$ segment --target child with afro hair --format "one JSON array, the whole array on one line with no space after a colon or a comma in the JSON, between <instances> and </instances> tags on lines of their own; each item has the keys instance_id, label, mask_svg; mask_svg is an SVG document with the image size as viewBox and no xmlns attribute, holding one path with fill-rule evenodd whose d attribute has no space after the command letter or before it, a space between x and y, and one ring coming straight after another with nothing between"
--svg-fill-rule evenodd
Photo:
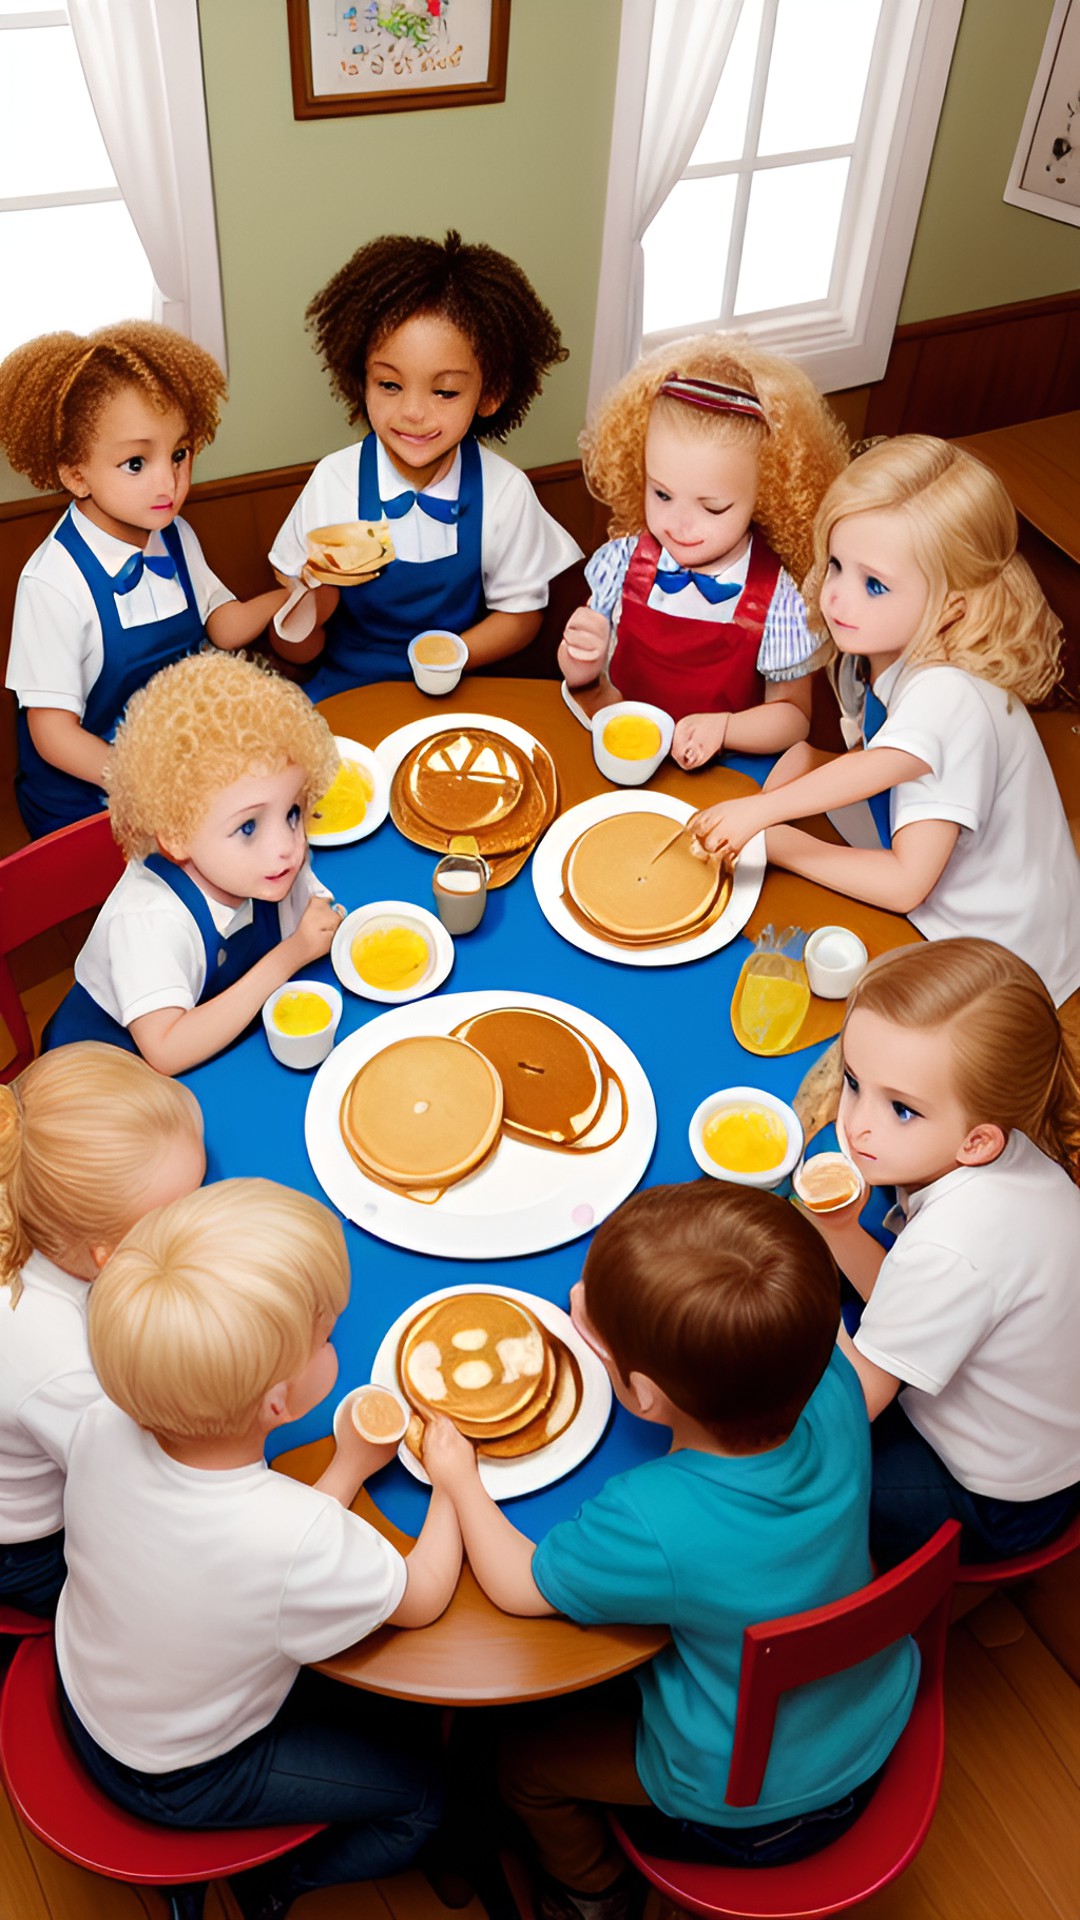
<instances>
[{"instance_id":1,"label":"child with afro hair","mask_svg":"<svg viewBox=\"0 0 1080 1920\"><path fill-rule=\"evenodd\" d=\"M312 300L307 313L318 351L352 423L364 422L367 436L320 461L272 546L270 560L282 581L303 577L309 531L326 525L388 518L396 556L377 578L358 586L317 590L315 631L286 649L291 661L324 657L309 688L313 700L371 680L408 677L407 644L430 626L460 633L478 667L522 649L538 632L551 578L581 556L574 541L542 508L525 474L478 442L503 438L523 421L547 371L567 357L557 327L521 269L505 255L450 231L444 241L399 235L381 236L362 247Z\"/></svg>"},{"instance_id":2,"label":"child with afro hair","mask_svg":"<svg viewBox=\"0 0 1080 1920\"><path fill-rule=\"evenodd\" d=\"M23 569L16 597L7 683L19 697L19 767L15 792L32 838L92 813L103 804L103 773L109 744L130 696L160 668L199 647L205 635L224 650L239 647L256 638L287 596L279 589L239 603L208 568L193 530L178 517L190 487L193 455L213 439L227 386L213 357L188 339L156 323L130 320L81 336L67 331L38 336L0 362L0 443L13 467L41 489L62 489L72 495L70 508Z\"/></svg>"}]
</instances>

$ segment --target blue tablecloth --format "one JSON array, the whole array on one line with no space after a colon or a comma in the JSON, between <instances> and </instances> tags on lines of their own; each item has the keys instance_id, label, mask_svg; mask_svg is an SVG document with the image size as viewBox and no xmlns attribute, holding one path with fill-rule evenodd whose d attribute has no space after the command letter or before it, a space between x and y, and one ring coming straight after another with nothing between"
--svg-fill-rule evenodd
<instances>
[{"instance_id":1,"label":"blue tablecloth","mask_svg":"<svg viewBox=\"0 0 1080 1920\"><path fill-rule=\"evenodd\" d=\"M742 936L712 957L670 968L644 969L609 962L577 951L553 932L540 912L527 865L507 887L490 894L484 920L476 932L457 941L454 967L442 991L518 989L554 996L599 1017L629 1044L649 1077L658 1107L657 1140L644 1184L690 1180L699 1174L688 1144L688 1123L695 1108L711 1091L732 1084L756 1084L789 1100L816 1056L813 1048L773 1059L756 1058L738 1047L729 1022L730 1000L749 945ZM333 1335L341 1367L336 1393L300 1421L271 1435L270 1455L327 1434L337 1396L368 1378L374 1354L386 1329L413 1300L437 1288L481 1280L528 1290L565 1306L587 1250L587 1236L543 1254L481 1262L427 1258L383 1243L346 1221L353 1296ZM325 1199L310 1166L304 1144L304 1113L313 1076L284 1068L272 1058L260 1025L225 1053L185 1076L205 1111L210 1179L261 1174ZM348 908L386 897L432 906L431 879L436 856L405 841L388 819L368 840L315 854L316 873ZM568 1479L511 1503L514 1522L536 1539L599 1488L609 1476L665 1449L667 1431L635 1420L617 1407L602 1443ZM427 1492L396 1461L372 1483L377 1502L397 1524L415 1534L426 1510ZM347 992L339 1040L386 1010ZM730 758L727 763L761 782L767 769L761 759ZM305 977L334 978L329 959L305 970Z\"/></svg>"}]
</instances>

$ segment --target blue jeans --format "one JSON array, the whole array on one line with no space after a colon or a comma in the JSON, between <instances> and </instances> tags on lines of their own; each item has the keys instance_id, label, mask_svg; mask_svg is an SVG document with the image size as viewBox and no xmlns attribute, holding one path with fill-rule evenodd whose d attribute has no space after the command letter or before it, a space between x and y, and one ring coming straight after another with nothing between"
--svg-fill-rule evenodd
<instances>
[{"instance_id":1,"label":"blue jeans","mask_svg":"<svg viewBox=\"0 0 1080 1920\"><path fill-rule=\"evenodd\" d=\"M79 1757L100 1788L128 1812L165 1826L219 1829L292 1822L328 1822L328 1830L277 1861L244 1876L244 1883L257 1883L260 1899L272 1892L286 1902L314 1889L396 1873L408 1867L439 1823L443 1799L438 1763L438 1717L433 1711L385 1700L302 1669L286 1701L268 1725L226 1753L209 1761L160 1774L146 1773L115 1760L83 1728L61 1688L66 1724Z\"/></svg>"},{"instance_id":2,"label":"blue jeans","mask_svg":"<svg viewBox=\"0 0 1080 1920\"><path fill-rule=\"evenodd\" d=\"M881 1413L872 1425L872 1481L870 1536L871 1551L878 1566L886 1570L920 1548L947 1519L958 1519L962 1525L960 1562L977 1562L1010 1557L1043 1544L1062 1528L1080 1506L1080 1484L1034 1500L1014 1502L974 1493L960 1485L933 1449L910 1422L897 1399Z\"/></svg>"},{"instance_id":3,"label":"blue jeans","mask_svg":"<svg viewBox=\"0 0 1080 1920\"><path fill-rule=\"evenodd\" d=\"M64 1534L62 1529L44 1539L0 1545L0 1601L43 1618L54 1618L58 1599L66 1577L64 1553Z\"/></svg>"}]
</instances>

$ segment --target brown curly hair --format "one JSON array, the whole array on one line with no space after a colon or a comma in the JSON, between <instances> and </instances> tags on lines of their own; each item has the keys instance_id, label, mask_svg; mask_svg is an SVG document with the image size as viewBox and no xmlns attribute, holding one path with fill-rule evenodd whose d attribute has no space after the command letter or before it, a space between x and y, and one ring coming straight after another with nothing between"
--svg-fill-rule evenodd
<instances>
[{"instance_id":1,"label":"brown curly hair","mask_svg":"<svg viewBox=\"0 0 1080 1920\"><path fill-rule=\"evenodd\" d=\"M1006 489L996 475L969 453L931 435L907 435L878 441L851 463L823 499L814 526L814 566L804 586L810 626L828 638L828 628L821 613L820 595L828 567L830 535L837 522L851 515L870 511L901 514L911 539L915 560L930 585L926 618L904 653L909 663L947 663L990 681L1029 704L1045 698L1060 677L1061 622L1051 610L1029 565L1017 554L1018 519ZM953 595L961 597L964 609L952 618L944 610Z\"/></svg>"},{"instance_id":2,"label":"brown curly hair","mask_svg":"<svg viewBox=\"0 0 1080 1920\"><path fill-rule=\"evenodd\" d=\"M227 389L224 375L211 354L183 336L154 322L130 321L102 328L83 337L66 331L42 335L23 344L0 362L0 444L13 467L43 491L62 488L60 469L78 464L90 452L101 409L117 391L128 386L141 392L155 409L164 412L174 406L183 416L194 452L213 441Z\"/></svg>"},{"instance_id":3,"label":"brown curly hair","mask_svg":"<svg viewBox=\"0 0 1080 1920\"><path fill-rule=\"evenodd\" d=\"M335 392L345 402L350 422L365 420L365 371L372 349L411 318L421 314L438 315L457 327L469 342L481 370L484 396L498 396L499 404L489 414L477 414L472 430L484 438L500 440L522 423L550 368L568 359L557 325L520 267L503 254L484 244L464 244L458 232L449 230L443 243L424 237L386 234L362 246L309 303L307 321Z\"/></svg>"},{"instance_id":4,"label":"brown curly hair","mask_svg":"<svg viewBox=\"0 0 1080 1920\"><path fill-rule=\"evenodd\" d=\"M105 769L112 831L128 860L154 851L160 841L183 843L198 826L212 798L248 772L275 773L292 762L303 769L306 780L299 799L304 814L330 787L341 762L329 727L299 687L252 660L212 648L165 667L131 698Z\"/></svg>"},{"instance_id":5,"label":"brown curly hair","mask_svg":"<svg viewBox=\"0 0 1080 1920\"><path fill-rule=\"evenodd\" d=\"M669 343L645 356L602 401L580 437L586 481L592 494L610 508L609 535L638 534L644 521L645 437L654 406L687 432L726 444L759 445L759 481L753 518L795 581L800 583L813 560L812 521L825 491L848 462L847 434L807 375L790 361L756 347L744 337L712 333ZM707 412L658 394L663 381L675 372L685 378L703 378L754 392L764 406L769 428L748 417Z\"/></svg>"}]
</instances>

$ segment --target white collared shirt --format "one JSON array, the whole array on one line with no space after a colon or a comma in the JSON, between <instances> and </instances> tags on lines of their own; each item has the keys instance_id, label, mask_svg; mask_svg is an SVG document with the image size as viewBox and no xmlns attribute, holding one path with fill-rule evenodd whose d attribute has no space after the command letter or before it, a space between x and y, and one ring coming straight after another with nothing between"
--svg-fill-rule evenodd
<instances>
[{"instance_id":1,"label":"white collared shirt","mask_svg":"<svg viewBox=\"0 0 1080 1920\"><path fill-rule=\"evenodd\" d=\"M13 1308L9 1289L0 1289L0 1544L44 1539L62 1528L65 1471L73 1432L86 1407L102 1393L91 1363L86 1331L90 1284L62 1270L40 1253L33 1252L21 1271L23 1291Z\"/></svg>"}]
</instances>

